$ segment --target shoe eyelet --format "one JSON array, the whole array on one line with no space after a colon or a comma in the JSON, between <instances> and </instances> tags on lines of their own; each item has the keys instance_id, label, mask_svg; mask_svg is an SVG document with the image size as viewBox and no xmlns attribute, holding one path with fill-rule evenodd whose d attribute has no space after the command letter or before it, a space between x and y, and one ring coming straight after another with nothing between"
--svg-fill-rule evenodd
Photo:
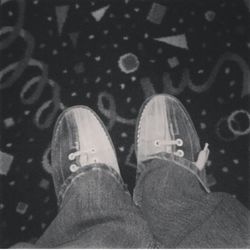
<instances>
[{"instance_id":1,"label":"shoe eyelet","mask_svg":"<svg viewBox=\"0 0 250 250\"><path fill-rule=\"evenodd\" d=\"M95 147L94 149L93 147L91 150L91 153L95 153L96 151Z\"/></svg>"},{"instance_id":2,"label":"shoe eyelet","mask_svg":"<svg viewBox=\"0 0 250 250\"><path fill-rule=\"evenodd\" d=\"M160 140L155 140L154 143L155 146L158 147L160 146Z\"/></svg>"},{"instance_id":3,"label":"shoe eyelet","mask_svg":"<svg viewBox=\"0 0 250 250\"><path fill-rule=\"evenodd\" d=\"M94 158L93 161L93 163L98 163L98 159Z\"/></svg>"},{"instance_id":4,"label":"shoe eyelet","mask_svg":"<svg viewBox=\"0 0 250 250\"><path fill-rule=\"evenodd\" d=\"M75 157L74 153L70 153L68 156L68 159L71 160L71 161L75 159Z\"/></svg>"},{"instance_id":5,"label":"shoe eyelet","mask_svg":"<svg viewBox=\"0 0 250 250\"><path fill-rule=\"evenodd\" d=\"M183 144L183 140L181 139L177 139L176 142L177 147L178 146L182 146Z\"/></svg>"},{"instance_id":6,"label":"shoe eyelet","mask_svg":"<svg viewBox=\"0 0 250 250\"><path fill-rule=\"evenodd\" d=\"M184 151L182 150L177 150L176 155L180 157L183 157L184 155Z\"/></svg>"},{"instance_id":7,"label":"shoe eyelet","mask_svg":"<svg viewBox=\"0 0 250 250\"><path fill-rule=\"evenodd\" d=\"M70 164L70 171L72 172L76 172L79 168L76 164L72 164L71 166Z\"/></svg>"}]
</instances>

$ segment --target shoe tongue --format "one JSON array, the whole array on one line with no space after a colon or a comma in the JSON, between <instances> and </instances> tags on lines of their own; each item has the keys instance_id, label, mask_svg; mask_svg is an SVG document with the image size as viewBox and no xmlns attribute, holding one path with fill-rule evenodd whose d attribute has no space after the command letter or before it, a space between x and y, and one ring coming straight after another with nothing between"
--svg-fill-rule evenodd
<instances>
[{"instance_id":1,"label":"shoe tongue","mask_svg":"<svg viewBox=\"0 0 250 250\"><path fill-rule=\"evenodd\" d=\"M83 153L80 155L79 162L81 166L86 166L84 165L88 164L89 157L87 153Z\"/></svg>"}]
</instances>

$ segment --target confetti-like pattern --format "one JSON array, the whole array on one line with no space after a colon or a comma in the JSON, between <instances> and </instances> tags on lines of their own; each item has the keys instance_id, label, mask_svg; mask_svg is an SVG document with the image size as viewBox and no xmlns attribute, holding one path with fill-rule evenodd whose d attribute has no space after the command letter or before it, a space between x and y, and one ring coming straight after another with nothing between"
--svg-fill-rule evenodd
<instances>
[{"instance_id":1,"label":"confetti-like pattern","mask_svg":"<svg viewBox=\"0 0 250 250\"><path fill-rule=\"evenodd\" d=\"M138 69L139 65L139 61L136 55L135 55L131 53L130 53L122 55L119 59L118 64L121 71L127 74L135 72Z\"/></svg>"},{"instance_id":2,"label":"confetti-like pattern","mask_svg":"<svg viewBox=\"0 0 250 250\"><path fill-rule=\"evenodd\" d=\"M7 153L1 152L0 150L0 175L7 175L10 169L12 162L14 158L13 156Z\"/></svg>"},{"instance_id":3,"label":"confetti-like pattern","mask_svg":"<svg viewBox=\"0 0 250 250\"><path fill-rule=\"evenodd\" d=\"M122 174L131 191L134 185L136 162L134 150L134 129L139 108L146 98L156 93L169 93L178 97L189 111L203 143L209 142L211 152L207 167L209 185L213 190L229 192L250 208L248 197L248 157L250 149L248 141L250 130L250 113L249 109L250 77L249 57L250 43L248 34L249 14L249 5L247 0L189 1L106 1L90 1L68 0L64 1L20 0L3 0L1 7L0 49L1 57L0 75L1 115L1 164L0 182L3 190L0 194L0 246L6 247L18 241L34 241L41 234L56 215L56 204L50 172L50 145L53 127L57 117L65 108L78 104L86 105L94 109L102 119L108 128L115 145Z\"/></svg>"}]
</instances>

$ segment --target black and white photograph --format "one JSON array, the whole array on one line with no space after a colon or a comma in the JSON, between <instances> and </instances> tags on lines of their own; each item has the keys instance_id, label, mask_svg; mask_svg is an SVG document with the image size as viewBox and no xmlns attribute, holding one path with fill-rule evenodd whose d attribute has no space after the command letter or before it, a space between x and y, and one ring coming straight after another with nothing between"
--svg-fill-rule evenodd
<instances>
[{"instance_id":1,"label":"black and white photograph","mask_svg":"<svg viewBox=\"0 0 250 250\"><path fill-rule=\"evenodd\" d=\"M250 0L0 0L0 248L46 248L145 249L149 248L172 249L250 248L250 14Z\"/></svg>"}]
</instances>

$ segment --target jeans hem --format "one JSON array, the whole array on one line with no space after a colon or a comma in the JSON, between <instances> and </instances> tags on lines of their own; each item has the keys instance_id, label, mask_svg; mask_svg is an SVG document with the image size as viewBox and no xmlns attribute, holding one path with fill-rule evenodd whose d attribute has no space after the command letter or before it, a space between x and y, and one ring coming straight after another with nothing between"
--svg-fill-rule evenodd
<instances>
[{"instance_id":1,"label":"jeans hem","mask_svg":"<svg viewBox=\"0 0 250 250\"><path fill-rule=\"evenodd\" d=\"M186 170L192 174L199 182L203 188L207 193L211 192L207 184L206 175L205 169L201 170L198 169L193 162L183 158L181 158L172 154L166 153L161 153L159 154L150 156L147 160L143 162L138 164L137 169L136 183L136 187L134 191L133 199L136 205L140 206L141 202L141 195L142 191L140 187L141 186L140 184L141 180L145 174L151 170L152 170L152 166L147 166L146 162L157 159L159 160L163 160L167 163L173 163L173 162L178 166L185 169Z\"/></svg>"},{"instance_id":2,"label":"jeans hem","mask_svg":"<svg viewBox=\"0 0 250 250\"><path fill-rule=\"evenodd\" d=\"M103 171L107 173L113 177L115 181L123 187L124 191L128 192L127 186L124 183L121 177L113 168L106 165L100 164L93 164L85 166L84 166L74 173L67 178L62 185L58 194L57 204L58 204L59 209L61 208L64 198L67 192L75 181L80 177L87 174L88 173L94 171Z\"/></svg>"}]
</instances>

